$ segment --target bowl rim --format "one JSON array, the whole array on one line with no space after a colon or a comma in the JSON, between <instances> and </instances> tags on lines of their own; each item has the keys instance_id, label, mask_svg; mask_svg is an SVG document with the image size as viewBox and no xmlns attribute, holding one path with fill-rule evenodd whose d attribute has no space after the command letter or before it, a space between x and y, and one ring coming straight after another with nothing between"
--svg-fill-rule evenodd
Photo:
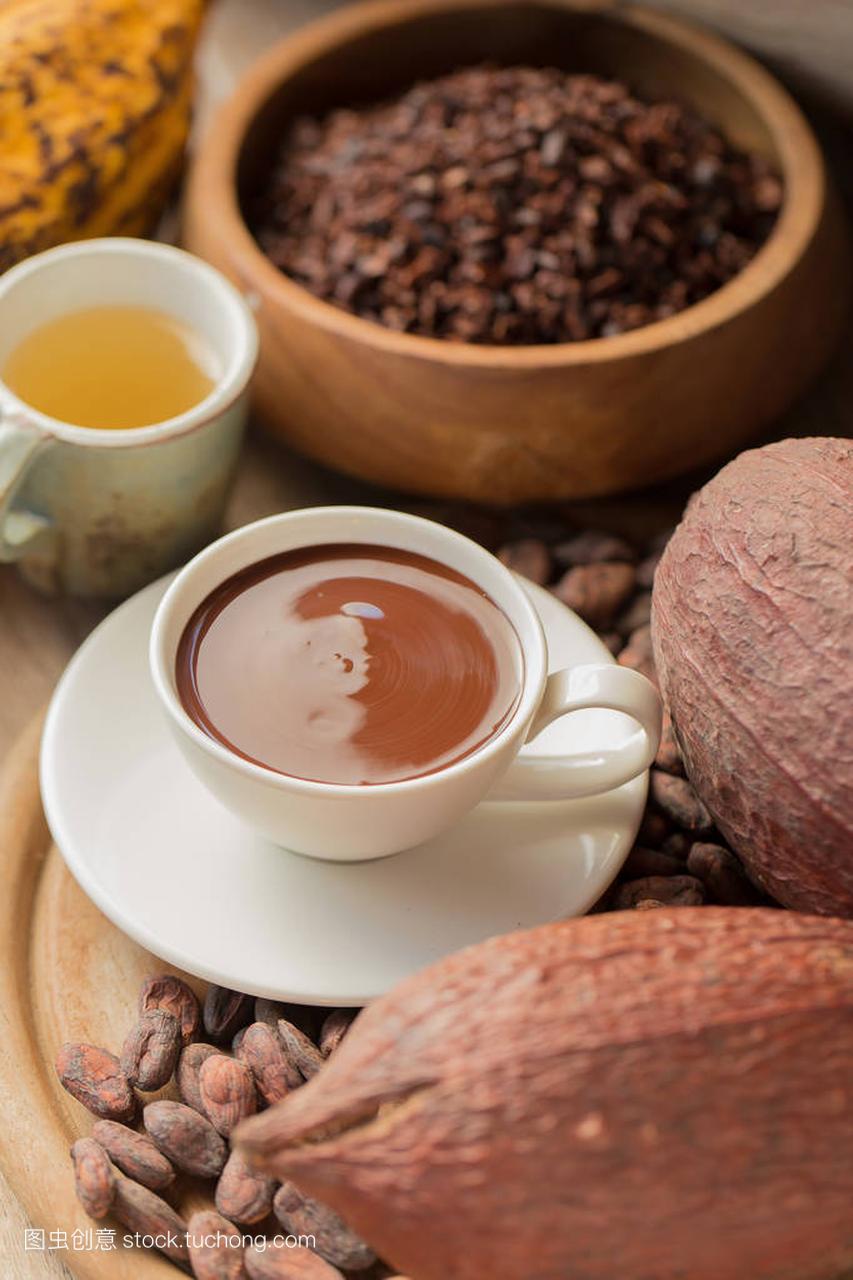
<instances>
[{"instance_id":1,"label":"bowl rim","mask_svg":"<svg viewBox=\"0 0 853 1280\"><path fill-rule=\"evenodd\" d=\"M634 358L685 343L723 325L770 294L798 264L818 230L827 199L827 180L821 149L801 109L780 82L753 57L701 26L639 5L624 6L619 0L536 0L541 6L606 17L675 46L707 63L750 103L765 125L778 157L784 188L782 209L768 238L745 268L713 293L676 314L622 334L564 343L529 345L484 345L396 331L321 299L276 267L262 251L243 217L237 194L236 170L248 130L267 101L298 70L355 38L422 17L457 10L511 8L520 0L404 0L367 0L317 19L278 42L251 65L209 123L190 170L187 205L197 204L227 251L230 264L252 301L265 297L306 324L339 339L398 357L439 361L448 365L494 372L577 366Z\"/></svg>"}]
</instances>

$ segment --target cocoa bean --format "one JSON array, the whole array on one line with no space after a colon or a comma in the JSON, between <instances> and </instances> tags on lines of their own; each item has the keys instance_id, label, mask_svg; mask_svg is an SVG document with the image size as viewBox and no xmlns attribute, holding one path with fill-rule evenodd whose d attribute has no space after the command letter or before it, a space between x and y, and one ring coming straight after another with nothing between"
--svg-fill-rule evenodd
<instances>
[{"instance_id":1,"label":"cocoa bean","mask_svg":"<svg viewBox=\"0 0 853 1280\"><path fill-rule=\"evenodd\" d=\"M121 1066L131 1084L147 1092L157 1091L170 1080L175 1068L181 1045L181 1028L177 1018L162 1008L154 1008L142 1014L126 1039L121 1054Z\"/></svg>"},{"instance_id":2,"label":"cocoa bean","mask_svg":"<svg viewBox=\"0 0 853 1280\"><path fill-rule=\"evenodd\" d=\"M230 1154L218 1181L215 1194L215 1204L219 1213L237 1223L248 1225L262 1221L271 1211L276 1185L275 1179L253 1170L240 1152L234 1149Z\"/></svg>"},{"instance_id":3,"label":"cocoa bean","mask_svg":"<svg viewBox=\"0 0 853 1280\"><path fill-rule=\"evenodd\" d=\"M645 847L662 848L671 831L671 823L664 815L647 808L643 816L637 838L637 842Z\"/></svg>"},{"instance_id":4,"label":"cocoa bean","mask_svg":"<svg viewBox=\"0 0 853 1280\"><path fill-rule=\"evenodd\" d=\"M255 1000L254 1016L253 1020L265 1022L277 1031L279 1019L284 1018L313 1040L317 1035L320 1023L317 1012L314 1007L281 1002L259 997Z\"/></svg>"},{"instance_id":5,"label":"cocoa bean","mask_svg":"<svg viewBox=\"0 0 853 1280\"><path fill-rule=\"evenodd\" d=\"M621 665L641 673L657 685L657 678L654 662L650 626L644 624L630 634L627 645L617 654L617 661Z\"/></svg>"},{"instance_id":6,"label":"cocoa bean","mask_svg":"<svg viewBox=\"0 0 853 1280\"><path fill-rule=\"evenodd\" d=\"M227 1156L227 1145L208 1119L185 1104L164 1100L149 1103L143 1110L143 1121L145 1129L161 1152L178 1168L188 1173L203 1177L216 1177L224 1166Z\"/></svg>"},{"instance_id":7,"label":"cocoa bean","mask_svg":"<svg viewBox=\"0 0 853 1280\"><path fill-rule=\"evenodd\" d=\"M99 1120L93 1127L92 1136L105 1150L113 1164L133 1180L154 1191L160 1191L171 1185L175 1178L175 1172L169 1160L147 1136L109 1120Z\"/></svg>"},{"instance_id":8,"label":"cocoa bean","mask_svg":"<svg viewBox=\"0 0 853 1280\"><path fill-rule=\"evenodd\" d=\"M61 1048L56 1060L56 1071L62 1085L73 1097L96 1116L121 1121L132 1121L137 1109L137 1099L117 1057L106 1050L84 1043L66 1043Z\"/></svg>"},{"instance_id":9,"label":"cocoa bean","mask_svg":"<svg viewBox=\"0 0 853 1280\"><path fill-rule=\"evenodd\" d=\"M192 1271L197 1280L248 1280L244 1264L244 1249L241 1232L231 1222L216 1212L207 1210L194 1213L188 1223L187 1243Z\"/></svg>"},{"instance_id":10,"label":"cocoa bean","mask_svg":"<svg viewBox=\"0 0 853 1280\"><path fill-rule=\"evenodd\" d=\"M691 846L687 859L687 869L703 882L712 901L726 905L737 906L747 906L756 905L762 901L762 896L747 878L737 857L725 847L709 843L697 842Z\"/></svg>"},{"instance_id":11,"label":"cocoa bean","mask_svg":"<svg viewBox=\"0 0 853 1280\"><path fill-rule=\"evenodd\" d=\"M559 542L554 548L553 554L558 563L563 566L570 567L606 562L631 562L637 557L634 549L624 538L604 532L593 530L586 530L568 539Z\"/></svg>"},{"instance_id":12,"label":"cocoa bean","mask_svg":"<svg viewBox=\"0 0 853 1280\"><path fill-rule=\"evenodd\" d=\"M553 589L558 598L592 627L599 630L607 630L634 588L634 573L631 564L610 562L577 566L566 573Z\"/></svg>"},{"instance_id":13,"label":"cocoa bean","mask_svg":"<svg viewBox=\"0 0 853 1280\"><path fill-rule=\"evenodd\" d=\"M180 1026L182 1042L184 1046L190 1043L198 1033L201 1022L201 1008L195 993L184 981L172 974L148 976L144 982L139 995L139 1010L141 1015L154 1009L162 1009L171 1014L177 1019Z\"/></svg>"},{"instance_id":14,"label":"cocoa bean","mask_svg":"<svg viewBox=\"0 0 853 1280\"><path fill-rule=\"evenodd\" d=\"M498 559L510 569L538 585L544 586L551 578L551 558L547 547L540 539L526 538L505 545L498 551Z\"/></svg>"},{"instance_id":15,"label":"cocoa bean","mask_svg":"<svg viewBox=\"0 0 853 1280\"><path fill-rule=\"evenodd\" d=\"M649 625L651 616L651 592L643 592L634 596L617 619L616 627L621 634L627 636L642 627Z\"/></svg>"},{"instance_id":16,"label":"cocoa bean","mask_svg":"<svg viewBox=\"0 0 853 1280\"><path fill-rule=\"evenodd\" d=\"M254 1005L252 997L211 983L206 995L203 1010L203 1022L206 1033L214 1041L220 1043L231 1040L239 1029L251 1021Z\"/></svg>"},{"instance_id":17,"label":"cocoa bean","mask_svg":"<svg viewBox=\"0 0 853 1280\"><path fill-rule=\"evenodd\" d=\"M240 1120L255 1113L257 1109L257 1097L252 1073L243 1061L217 1054L206 1058L202 1064L199 1076L200 1094L205 1113L219 1133L227 1137Z\"/></svg>"},{"instance_id":18,"label":"cocoa bean","mask_svg":"<svg viewBox=\"0 0 853 1280\"><path fill-rule=\"evenodd\" d=\"M654 875L628 882L619 886L614 897L614 907L618 910L631 909L644 899L652 899L661 905L674 906L700 906L704 900L704 891L701 881L691 876L683 875Z\"/></svg>"},{"instance_id":19,"label":"cocoa bean","mask_svg":"<svg viewBox=\"0 0 853 1280\"><path fill-rule=\"evenodd\" d=\"M680 775L684 773L683 764L680 750L675 737L671 719L668 714L664 711L660 744L655 759L655 766L665 772Z\"/></svg>"},{"instance_id":20,"label":"cocoa bean","mask_svg":"<svg viewBox=\"0 0 853 1280\"><path fill-rule=\"evenodd\" d=\"M630 852L623 866L621 874L625 880L632 880L653 876L668 876L682 874L684 870L684 860L659 850L635 846Z\"/></svg>"},{"instance_id":21,"label":"cocoa bean","mask_svg":"<svg viewBox=\"0 0 853 1280\"><path fill-rule=\"evenodd\" d=\"M232 1053L236 1056L240 1057L240 1050L248 1027L243 1027L234 1035L231 1045Z\"/></svg>"},{"instance_id":22,"label":"cocoa bean","mask_svg":"<svg viewBox=\"0 0 853 1280\"><path fill-rule=\"evenodd\" d=\"M277 1219L285 1230L297 1236L314 1236L314 1251L329 1263L346 1271L362 1271L376 1262L376 1254L344 1221L333 1209L301 1193L292 1182L284 1182L275 1195L272 1208Z\"/></svg>"},{"instance_id":23,"label":"cocoa bean","mask_svg":"<svg viewBox=\"0 0 853 1280\"><path fill-rule=\"evenodd\" d=\"M641 560L637 566L636 571L636 580L638 587L646 589L651 589L653 585L655 573L662 554L662 548L655 551Z\"/></svg>"},{"instance_id":24,"label":"cocoa bean","mask_svg":"<svg viewBox=\"0 0 853 1280\"><path fill-rule=\"evenodd\" d=\"M73 1163L76 1194L87 1215L97 1221L107 1216L112 1206L115 1196L116 1178L107 1154L96 1139L84 1137L76 1141L70 1149Z\"/></svg>"},{"instance_id":25,"label":"cocoa bean","mask_svg":"<svg viewBox=\"0 0 853 1280\"><path fill-rule=\"evenodd\" d=\"M328 1057L338 1046L351 1026L359 1010L350 1008L332 1010L323 1022L320 1035L319 1046L324 1057Z\"/></svg>"},{"instance_id":26,"label":"cocoa bean","mask_svg":"<svg viewBox=\"0 0 853 1280\"><path fill-rule=\"evenodd\" d=\"M686 778L673 776L656 769L652 769L650 787L652 799L678 826L687 831L701 833L709 832L714 825L706 807Z\"/></svg>"},{"instance_id":27,"label":"cocoa bean","mask_svg":"<svg viewBox=\"0 0 853 1280\"><path fill-rule=\"evenodd\" d=\"M324 1060L323 1056L312 1040L286 1019L280 1019L277 1027L279 1036L288 1059L297 1069L304 1080L310 1079L322 1067Z\"/></svg>"},{"instance_id":28,"label":"cocoa bean","mask_svg":"<svg viewBox=\"0 0 853 1280\"><path fill-rule=\"evenodd\" d=\"M685 833L678 831L668 835L661 845L662 851L668 853L685 861L691 846L691 840Z\"/></svg>"},{"instance_id":29,"label":"cocoa bean","mask_svg":"<svg viewBox=\"0 0 853 1280\"><path fill-rule=\"evenodd\" d=\"M298 1087L302 1082L302 1076L286 1052L278 1033L264 1022L257 1022L245 1029L237 1055L251 1073L258 1092L265 1102L271 1105L285 1096L289 1089Z\"/></svg>"},{"instance_id":30,"label":"cocoa bean","mask_svg":"<svg viewBox=\"0 0 853 1280\"><path fill-rule=\"evenodd\" d=\"M246 1250L244 1261L250 1280L344 1280L341 1272L304 1246L280 1244L270 1243L260 1249L255 1243Z\"/></svg>"},{"instance_id":31,"label":"cocoa bean","mask_svg":"<svg viewBox=\"0 0 853 1280\"><path fill-rule=\"evenodd\" d=\"M117 1180L115 1198L112 1208L113 1215L128 1231L140 1237L152 1237L158 1240L157 1249L172 1260L181 1263L188 1261L189 1255L186 1241L187 1231L186 1224L170 1205L152 1191L126 1178L121 1178ZM158 1106L163 1104L153 1103L149 1106Z\"/></svg>"},{"instance_id":32,"label":"cocoa bean","mask_svg":"<svg viewBox=\"0 0 853 1280\"><path fill-rule=\"evenodd\" d=\"M183 1102L201 1114L205 1113L199 1085L199 1075L203 1061L219 1052L214 1046L199 1042L186 1046L180 1056L176 1072L176 1081L179 1095Z\"/></svg>"},{"instance_id":33,"label":"cocoa bean","mask_svg":"<svg viewBox=\"0 0 853 1280\"><path fill-rule=\"evenodd\" d=\"M650 910L664 907L666 904L656 899L647 898L637 902L634 907L635 910Z\"/></svg>"}]
</instances>

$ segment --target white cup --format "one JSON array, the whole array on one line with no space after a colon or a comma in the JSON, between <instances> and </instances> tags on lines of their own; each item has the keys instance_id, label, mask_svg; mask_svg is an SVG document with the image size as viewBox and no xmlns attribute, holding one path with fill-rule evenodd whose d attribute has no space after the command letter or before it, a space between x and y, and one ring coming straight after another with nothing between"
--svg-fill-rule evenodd
<instances>
[{"instance_id":1,"label":"white cup","mask_svg":"<svg viewBox=\"0 0 853 1280\"><path fill-rule=\"evenodd\" d=\"M163 597L155 616L150 643L150 665L155 687L179 747L195 773L226 807L273 842L311 857L347 861L386 856L428 840L452 826L482 799L564 799L603 793L646 771L658 751L662 710L657 690L644 676L613 663L589 664L547 675L547 646L539 617L520 583L495 557L459 533L425 519L390 510L353 507L319 507L281 514L245 526L206 548L180 572ZM285 551L332 543L376 544L425 555L465 575L487 593L513 624L523 651L522 687L515 712L498 732L472 754L436 772L405 780L366 786L331 784L286 776L240 757L204 732L184 710L176 685L176 655L181 635L195 608L225 579L256 562ZM620 710L635 719L639 730L610 749L566 757L519 756L521 746L561 715L593 708Z\"/></svg>"},{"instance_id":2,"label":"white cup","mask_svg":"<svg viewBox=\"0 0 853 1280\"><path fill-rule=\"evenodd\" d=\"M0 277L0 366L22 338L45 323L74 310L101 305L140 305L168 312L197 334L216 362L219 371L210 394L186 412L162 422L134 429L104 430L63 423L32 408L0 381L0 561L17 561L25 575L45 590L106 597L125 595L183 561L219 531L224 504L241 443L247 412L247 388L257 359L257 334L252 314L239 292L215 269L179 248L125 237L73 242L29 258Z\"/></svg>"}]
</instances>

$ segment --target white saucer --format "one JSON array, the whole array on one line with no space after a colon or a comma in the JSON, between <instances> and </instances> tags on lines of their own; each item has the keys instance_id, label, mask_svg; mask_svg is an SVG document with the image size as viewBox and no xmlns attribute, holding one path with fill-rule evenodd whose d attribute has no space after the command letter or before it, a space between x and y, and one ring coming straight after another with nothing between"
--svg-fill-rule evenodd
<instances>
[{"instance_id":1,"label":"white saucer","mask_svg":"<svg viewBox=\"0 0 853 1280\"><path fill-rule=\"evenodd\" d=\"M150 624L169 578L153 584L120 606L82 645L54 691L41 750L41 788L51 832L73 875L102 911L127 934L163 959L205 979L259 995L313 1004L360 1005L437 958L484 937L586 911L609 885L629 850L641 819L647 790L646 775L597 799L568 802L483 804L451 832L419 848L381 860L347 865L313 860L283 850L256 837L217 803L196 779L173 744L150 680L146 656ZM529 587L546 630L552 669L611 657L591 630L545 590ZM636 730L631 720L617 712L595 711L563 717L527 749L547 754L590 748L620 740Z\"/></svg>"}]
</instances>

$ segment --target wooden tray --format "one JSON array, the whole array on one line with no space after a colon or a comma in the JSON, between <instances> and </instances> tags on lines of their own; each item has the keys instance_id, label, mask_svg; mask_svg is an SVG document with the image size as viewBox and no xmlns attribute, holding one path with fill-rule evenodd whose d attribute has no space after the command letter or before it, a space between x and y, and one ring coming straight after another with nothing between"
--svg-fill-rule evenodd
<instances>
[{"instance_id":1,"label":"wooden tray","mask_svg":"<svg viewBox=\"0 0 853 1280\"><path fill-rule=\"evenodd\" d=\"M76 1200L68 1148L76 1138L90 1132L94 1118L59 1087L53 1065L58 1046L65 1040L86 1041L118 1051L121 1038L135 1020L138 989L145 974L164 971L164 964L126 937L99 912L73 880L51 839L42 810L38 778L38 752L42 722L42 715L28 728L8 755L0 782L0 858L5 891L0 898L0 1096L4 1100L0 1160L10 1185L36 1229L45 1231L48 1246L52 1231L66 1233L69 1247L56 1253L79 1280L163 1280L180 1274L173 1264L153 1253L120 1245L125 1230L108 1218L101 1226L116 1229L116 1250L71 1249L72 1232L98 1231ZM183 1213L202 1203L197 1189L177 1186L177 1208ZM181 974L199 991L198 980Z\"/></svg>"}]
</instances>

